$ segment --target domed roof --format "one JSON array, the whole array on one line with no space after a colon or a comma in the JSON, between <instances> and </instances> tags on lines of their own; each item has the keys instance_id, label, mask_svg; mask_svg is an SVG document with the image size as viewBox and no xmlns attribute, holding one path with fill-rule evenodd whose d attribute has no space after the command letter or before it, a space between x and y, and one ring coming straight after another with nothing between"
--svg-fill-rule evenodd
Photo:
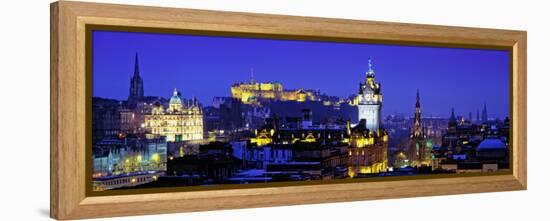
<instances>
[{"instance_id":1,"label":"domed roof","mask_svg":"<svg viewBox=\"0 0 550 221\"><path fill-rule=\"evenodd\" d=\"M175 87L173 94L174 95L170 98L169 103L172 104L182 104L182 102L179 96L179 93Z\"/></svg>"},{"instance_id":2,"label":"domed roof","mask_svg":"<svg viewBox=\"0 0 550 221\"><path fill-rule=\"evenodd\" d=\"M502 149L506 149L506 144L499 139L495 138L487 138L480 143L477 148L478 152L480 150L493 150Z\"/></svg>"}]
</instances>

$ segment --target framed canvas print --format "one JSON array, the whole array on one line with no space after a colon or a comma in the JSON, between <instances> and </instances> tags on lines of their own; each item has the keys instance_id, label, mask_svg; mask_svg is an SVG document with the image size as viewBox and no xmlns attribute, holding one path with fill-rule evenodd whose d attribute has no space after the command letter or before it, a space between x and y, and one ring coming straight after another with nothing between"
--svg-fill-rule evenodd
<instances>
[{"instance_id":1,"label":"framed canvas print","mask_svg":"<svg viewBox=\"0 0 550 221\"><path fill-rule=\"evenodd\" d=\"M51 3L51 217L59 219L71 219L331 202L515 190L526 190L526 31L439 26L215 11L71 2Z\"/></svg>"}]
</instances>

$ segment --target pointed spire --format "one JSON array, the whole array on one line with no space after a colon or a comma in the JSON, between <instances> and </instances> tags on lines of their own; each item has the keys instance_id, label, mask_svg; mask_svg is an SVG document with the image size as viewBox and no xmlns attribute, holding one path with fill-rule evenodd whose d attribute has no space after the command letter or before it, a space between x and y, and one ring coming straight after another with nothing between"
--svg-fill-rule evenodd
<instances>
[{"instance_id":1,"label":"pointed spire","mask_svg":"<svg viewBox=\"0 0 550 221\"><path fill-rule=\"evenodd\" d=\"M417 137L422 137L424 132L423 129L422 119L421 114L420 103L420 99L419 90L417 89L416 103L415 107L416 106L415 110L413 127L411 128L412 134L413 132L412 137L419 138Z\"/></svg>"},{"instance_id":2,"label":"pointed spire","mask_svg":"<svg viewBox=\"0 0 550 221\"><path fill-rule=\"evenodd\" d=\"M138 54L136 51L135 58L135 62L134 73L131 79L130 80L130 87L129 100L131 100L131 106L133 106L134 102L137 99L141 99L144 95L143 85L143 81L139 74Z\"/></svg>"},{"instance_id":3,"label":"pointed spire","mask_svg":"<svg viewBox=\"0 0 550 221\"><path fill-rule=\"evenodd\" d=\"M372 59L369 56L368 63L368 67L367 76L370 77L374 76L375 73L373 69Z\"/></svg>"},{"instance_id":4,"label":"pointed spire","mask_svg":"<svg viewBox=\"0 0 550 221\"><path fill-rule=\"evenodd\" d=\"M372 60L369 56L368 62L369 70L372 70Z\"/></svg>"},{"instance_id":5,"label":"pointed spire","mask_svg":"<svg viewBox=\"0 0 550 221\"><path fill-rule=\"evenodd\" d=\"M417 87L416 102L416 107L420 107L420 99L419 90Z\"/></svg>"},{"instance_id":6,"label":"pointed spire","mask_svg":"<svg viewBox=\"0 0 550 221\"><path fill-rule=\"evenodd\" d=\"M134 77L139 77L139 65L138 58L138 54L136 51L135 58L135 62L134 73Z\"/></svg>"}]
</instances>

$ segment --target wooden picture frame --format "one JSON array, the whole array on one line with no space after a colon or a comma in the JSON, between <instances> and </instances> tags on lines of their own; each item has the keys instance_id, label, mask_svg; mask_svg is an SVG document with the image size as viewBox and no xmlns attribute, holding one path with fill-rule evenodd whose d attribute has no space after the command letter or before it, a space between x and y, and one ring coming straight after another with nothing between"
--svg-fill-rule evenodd
<instances>
[{"instance_id":1,"label":"wooden picture frame","mask_svg":"<svg viewBox=\"0 0 550 221\"><path fill-rule=\"evenodd\" d=\"M527 35L525 31L457 27L321 18L230 12L106 4L70 2L51 3L51 116L50 167L51 171L50 216L57 219L69 219L182 212L334 202L455 194L523 190L527 189L527 136L526 129L527 81L526 64ZM505 48L511 50L511 148L511 173L478 176L435 177L399 181L380 179L375 182L333 183L318 185L279 186L235 189L108 196L88 196L86 189L86 120L87 95L91 89L88 85L91 81L86 74L86 25L98 25L136 27L149 27L162 29L255 35L260 36L286 36L296 39L346 39L350 41L362 41L388 43L404 43L418 45L449 45L457 47L484 48Z\"/></svg>"}]
</instances>

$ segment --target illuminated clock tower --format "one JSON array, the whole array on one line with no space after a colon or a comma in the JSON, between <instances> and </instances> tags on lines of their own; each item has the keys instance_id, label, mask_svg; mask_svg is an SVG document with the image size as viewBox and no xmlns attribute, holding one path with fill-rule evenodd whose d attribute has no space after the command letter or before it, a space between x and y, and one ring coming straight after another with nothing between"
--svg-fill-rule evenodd
<instances>
[{"instance_id":1,"label":"illuminated clock tower","mask_svg":"<svg viewBox=\"0 0 550 221\"><path fill-rule=\"evenodd\" d=\"M381 84L376 82L375 81L375 73L372 67L372 62L370 58L368 61L369 69L366 73L366 78L365 83L360 83L359 93L356 99L357 104L358 108L358 119L360 123L363 118L366 122L366 126L370 131L374 132L380 129L380 124L382 101Z\"/></svg>"}]
</instances>

